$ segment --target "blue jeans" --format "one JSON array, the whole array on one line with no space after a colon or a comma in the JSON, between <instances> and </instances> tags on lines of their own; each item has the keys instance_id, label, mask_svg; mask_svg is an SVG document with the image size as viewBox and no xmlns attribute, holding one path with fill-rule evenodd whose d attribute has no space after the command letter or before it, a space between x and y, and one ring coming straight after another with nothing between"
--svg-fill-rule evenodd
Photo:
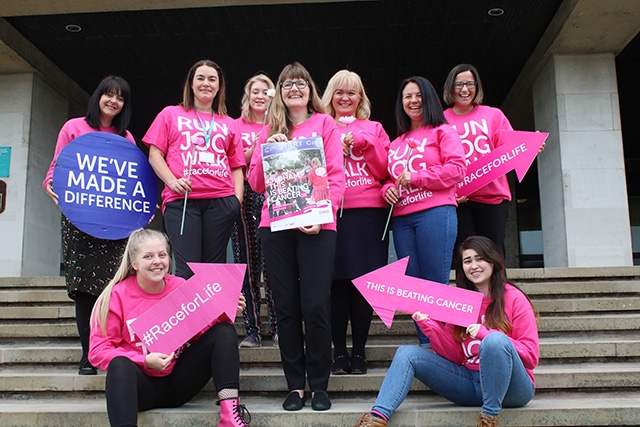
<instances>
[{"instance_id":1,"label":"blue jeans","mask_svg":"<svg viewBox=\"0 0 640 427\"><path fill-rule=\"evenodd\" d=\"M411 345L401 346L397 351L383 382L373 409L389 419L407 396L414 377L418 379L435 392L458 405L467 406L482 406L482 413L491 416L498 415L502 407L520 407L526 405L533 397L535 389L513 345L507 336L499 332L493 332L484 338L479 346L480 371L472 371L419 346Z\"/></svg>"},{"instance_id":2,"label":"blue jeans","mask_svg":"<svg viewBox=\"0 0 640 427\"><path fill-rule=\"evenodd\" d=\"M398 259L408 256L410 257L406 273L407 275L448 285L453 252L457 233L457 218L455 206L447 205L433 208L407 215L394 217L393 226L394 243ZM426 345L430 342L416 326L419 341L421 345Z\"/></svg>"}]
</instances>

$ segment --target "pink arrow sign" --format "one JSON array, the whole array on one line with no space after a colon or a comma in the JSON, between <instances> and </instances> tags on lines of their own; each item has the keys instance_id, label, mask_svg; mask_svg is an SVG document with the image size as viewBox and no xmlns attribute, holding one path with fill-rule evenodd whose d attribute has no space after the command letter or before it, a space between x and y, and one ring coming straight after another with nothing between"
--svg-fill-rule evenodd
<instances>
[{"instance_id":1,"label":"pink arrow sign","mask_svg":"<svg viewBox=\"0 0 640 427\"><path fill-rule=\"evenodd\" d=\"M520 183L523 179L547 137L549 133L539 132L513 131L503 131L499 134L503 144L488 154L467 166L466 176L459 184L456 192L458 197L467 196L499 177L514 169Z\"/></svg>"},{"instance_id":2,"label":"pink arrow sign","mask_svg":"<svg viewBox=\"0 0 640 427\"><path fill-rule=\"evenodd\" d=\"M399 311L411 314L417 311L427 314L433 319L465 327L478 321L478 314L481 306L482 298L482 293L467 290L405 275L409 257L406 257L393 263L359 277L352 281L357 288L388 328L391 327L395 311Z\"/></svg>"},{"instance_id":3,"label":"pink arrow sign","mask_svg":"<svg viewBox=\"0 0 640 427\"><path fill-rule=\"evenodd\" d=\"M158 352L169 354L181 346L224 313L231 322L235 319L238 302L246 269L246 264L223 264L187 263L195 274L180 286L132 322L131 327L135 333L150 352Z\"/></svg>"}]
</instances>

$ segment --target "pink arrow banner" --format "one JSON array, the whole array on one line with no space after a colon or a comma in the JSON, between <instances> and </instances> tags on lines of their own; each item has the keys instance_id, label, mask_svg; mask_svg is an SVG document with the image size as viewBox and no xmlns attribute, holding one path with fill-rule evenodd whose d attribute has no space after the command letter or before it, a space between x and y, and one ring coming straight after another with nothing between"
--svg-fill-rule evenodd
<instances>
[{"instance_id":1,"label":"pink arrow banner","mask_svg":"<svg viewBox=\"0 0 640 427\"><path fill-rule=\"evenodd\" d=\"M459 184L456 192L458 197L467 196L499 177L514 169L520 183L523 179L547 137L549 133L539 132L513 131L503 131L499 134L503 144L488 154L467 166L467 175Z\"/></svg>"},{"instance_id":2,"label":"pink arrow banner","mask_svg":"<svg viewBox=\"0 0 640 427\"><path fill-rule=\"evenodd\" d=\"M356 287L368 302L387 327L391 327L395 311L412 314L417 311L427 314L433 319L465 327L478 321L478 315L482 301L482 293L467 290L405 275L409 257L406 257L393 263L359 277L352 281Z\"/></svg>"},{"instance_id":3,"label":"pink arrow banner","mask_svg":"<svg viewBox=\"0 0 640 427\"><path fill-rule=\"evenodd\" d=\"M224 313L231 322L235 319L238 302L246 269L246 264L227 264L187 263L195 274L180 286L132 322L130 326L137 336L141 338L143 345L151 352L158 352L169 354L184 344L217 318Z\"/></svg>"}]
</instances>

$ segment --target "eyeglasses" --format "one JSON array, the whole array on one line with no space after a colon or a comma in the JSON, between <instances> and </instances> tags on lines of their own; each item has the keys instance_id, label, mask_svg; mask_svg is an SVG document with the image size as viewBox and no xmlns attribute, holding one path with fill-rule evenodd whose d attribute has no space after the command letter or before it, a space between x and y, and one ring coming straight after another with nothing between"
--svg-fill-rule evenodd
<instances>
[{"instance_id":1,"label":"eyeglasses","mask_svg":"<svg viewBox=\"0 0 640 427\"><path fill-rule=\"evenodd\" d=\"M294 81L288 80L287 81L281 82L280 85L283 89L288 90L289 90L293 87L294 83L298 89L303 89L308 86L308 81L304 80L298 80Z\"/></svg>"},{"instance_id":2,"label":"eyeglasses","mask_svg":"<svg viewBox=\"0 0 640 427\"><path fill-rule=\"evenodd\" d=\"M472 89L476 87L476 82L474 81L467 81L465 82L456 82L455 81L454 86L456 89L460 89L464 86L467 86L468 89Z\"/></svg>"}]
</instances>

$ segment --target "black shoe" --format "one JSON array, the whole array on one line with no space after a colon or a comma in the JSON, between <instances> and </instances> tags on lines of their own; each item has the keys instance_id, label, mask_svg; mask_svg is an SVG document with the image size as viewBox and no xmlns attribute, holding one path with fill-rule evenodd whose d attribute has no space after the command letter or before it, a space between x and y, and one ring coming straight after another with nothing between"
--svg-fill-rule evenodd
<instances>
[{"instance_id":1,"label":"black shoe","mask_svg":"<svg viewBox=\"0 0 640 427\"><path fill-rule=\"evenodd\" d=\"M321 390L318 390L313 393L312 401L311 405L313 410L322 411L330 409L332 405L330 400L326 392Z\"/></svg>"},{"instance_id":2,"label":"black shoe","mask_svg":"<svg viewBox=\"0 0 640 427\"><path fill-rule=\"evenodd\" d=\"M304 407L306 400L305 396L301 397L297 391L291 391L283 403L283 408L288 411L296 411L300 410Z\"/></svg>"},{"instance_id":3,"label":"black shoe","mask_svg":"<svg viewBox=\"0 0 640 427\"><path fill-rule=\"evenodd\" d=\"M88 361L82 361L80 364L78 372L79 375L97 375L97 369L91 365Z\"/></svg>"},{"instance_id":4,"label":"black shoe","mask_svg":"<svg viewBox=\"0 0 640 427\"><path fill-rule=\"evenodd\" d=\"M368 369L368 363L364 356L360 355L354 355L351 360L351 374L366 374Z\"/></svg>"},{"instance_id":5,"label":"black shoe","mask_svg":"<svg viewBox=\"0 0 640 427\"><path fill-rule=\"evenodd\" d=\"M332 368L332 374L337 375L342 375L349 374L351 371L349 359L348 355L339 355L335 357Z\"/></svg>"}]
</instances>

